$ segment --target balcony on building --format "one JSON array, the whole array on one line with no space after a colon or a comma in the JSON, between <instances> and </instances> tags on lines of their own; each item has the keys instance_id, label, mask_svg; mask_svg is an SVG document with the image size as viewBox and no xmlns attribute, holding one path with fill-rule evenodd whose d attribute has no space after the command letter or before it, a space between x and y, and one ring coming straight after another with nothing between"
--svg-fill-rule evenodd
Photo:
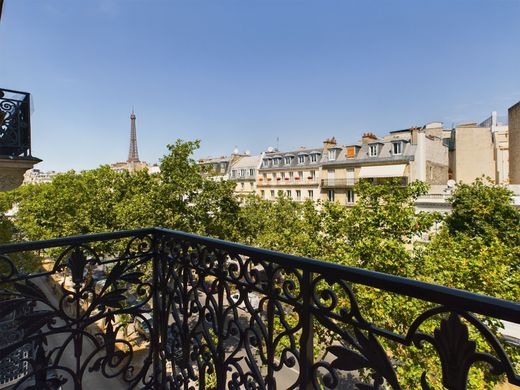
<instances>
[{"instance_id":1,"label":"balcony on building","mask_svg":"<svg viewBox=\"0 0 520 390\"><path fill-rule=\"evenodd\" d=\"M399 355L390 353L386 348L392 343L400 351L413 350L416 355L427 349L438 356L440 379L447 389L467 389L467 372L477 364L489 372L506 377L511 384L520 385L520 379L505 340L497 331L498 322L520 324L520 304L413 280L160 228L147 228L137 230L88 235L0 246L0 387L44 389L201 389L358 389L402 388L395 374L400 365ZM379 324L377 315L367 316L367 303L357 299L358 288L373 289L375 296L389 293L404 296L409 305L421 301L424 312L400 333ZM43 260L38 271L26 272L23 260L40 256ZM414 374L425 390L428 385L428 366ZM484 318L494 318L493 326Z\"/></svg>"},{"instance_id":2,"label":"balcony on building","mask_svg":"<svg viewBox=\"0 0 520 390\"><path fill-rule=\"evenodd\" d=\"M32 156L31 149L31 102L29 93L0 88L0 191L5 191L13 189L19 186L23 181L23 176L26 171L42 160Z\"/></svg>"}]
</instances>

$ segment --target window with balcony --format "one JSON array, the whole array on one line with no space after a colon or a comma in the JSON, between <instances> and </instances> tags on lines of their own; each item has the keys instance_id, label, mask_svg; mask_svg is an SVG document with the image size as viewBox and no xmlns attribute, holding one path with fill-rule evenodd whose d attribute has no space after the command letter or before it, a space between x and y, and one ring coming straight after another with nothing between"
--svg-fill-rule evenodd
<instances>
[{"instance_id":1,"label":"window with balcony","mask_svg":"<svg viewBox=\"0 0 520 390\"><path fill-rule=\"evenodd\" d=\"M335 200L335 191L333 190L329 190L328 193L328 200L332 202Z\"/></svg>"}]
</instances>

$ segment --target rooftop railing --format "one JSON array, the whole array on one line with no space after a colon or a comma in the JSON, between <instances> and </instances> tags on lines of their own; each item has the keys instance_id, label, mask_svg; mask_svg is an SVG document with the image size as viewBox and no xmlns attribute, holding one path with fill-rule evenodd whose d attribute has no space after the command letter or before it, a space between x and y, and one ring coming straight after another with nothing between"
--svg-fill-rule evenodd
<instances>
[{"instance_id":1,"label":"rooftop railing","mask_svg":"<svg viewBox=\"0 0 520 390\"><path fill-rule=\"evenodd\" d=\"M0 246L0 318L11 323L9 334L3 334L0 346L0 381L18 386L31 385L38 389L66 386L76 389L107 388L196 389L304 389L335 388L379 389L384 383L387 388L402 389L395 369L402 363L398 354L389 352L387 345L392 342L402 352L414 347L419 354L428 349L438 356L443 386L451 390L465 389L469 370L477 366L496 375L503 375L513 384L520 385L520 377L506 351L504 341L488 319L520 323L520 304L395 276L285 254L159 228L151 228ZM357 292L361 289L375 289L375 297L390 293L407 297L409 303L422 302L425 310L399 333L378 324L377 313L368 315L367 301L360 301ZM45 258L41 271L29 273L23 271L36 254ZM423 389L429 389L427 367L418 374Z\"/></svg>"},{"instance_id":2,"label":"rooftop railing","mask_svg":"<svg viewBox=\"0 0 520 390\"><path fill-rule=\"evenodd\" d=\"M0 157L7 157L11 158L22 157L31 157L31 134L30 111L30 94L28 93L0 88Z\"/></svg>"}]
</instances>

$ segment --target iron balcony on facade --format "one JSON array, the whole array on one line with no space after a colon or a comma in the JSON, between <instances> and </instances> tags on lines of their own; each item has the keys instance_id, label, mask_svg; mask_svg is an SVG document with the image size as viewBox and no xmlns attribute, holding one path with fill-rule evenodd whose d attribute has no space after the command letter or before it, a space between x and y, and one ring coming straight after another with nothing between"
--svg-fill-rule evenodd
<instances>
[{"instance_id":1,"label":"iron balcony on facade","mask_svg":"<svg viewBox=\"0 0 520 390\"><path fill-rule=\"evenodd\" d=\"M21 184L26 170L31 168L37 163L42 161L32 156L31 151L31 102L29 93L0 88L0 191L13 189Z\"/></svg>"},{"instance_id":2,"label":"iron balcony on facade","mask_svg":"<svg viewBox=\"0 0 520 390\"><path fill-rule=\"evenodd\" d=\"M466 390L468 371L477 366L489 373L506 377L511 384L520 385L520 378L508 353L509 347L497 331L497 324L506 321L520 324L520 304L390 275L285 254L159 228L150 228L0 246L0 384L32 389L120 389L357 389L404 388L396 372L402 361L397 351L436 354L439 362L438 379L449 390ZM358 289L374 289L374 295L395 294L403 296L409 304L420 304L424 312L398 331L379 325L377 312L367 316L369 303L358 299ZM46 254L41 270L33 273L24 272L24 261L36 254ZM415 371L423 389L429 389L432 366Z\"/></svg>"},{"instance_id":3,"label":"iron balcony on facade","mask_svg":"<svg viewBox=\"0 0 520 390\"><path fill-rule=\"evenodd\" d=\"M292 178L261 178L263 179L258 179L257 184L258 187L264 187L287 186L292 186L290 187L297 186L295 187L302 186L317 186L319 183L318 179L314 178L309 179L309 178L298 179Z\"/></svg>"},{"instance_id":4,"label":"iron balcony on facade","mask_svg":"<svg viewBox=\"0 0 520 390\"><path fill-rule=\"evenodd\" d=\"M326 189L329 188L345 188L354 187L355 185L358 181L358 179L350 178L338 178L330 179L326 178L328 179L322 179L321 182L321 187Z\"/></svg>"}]
</instances>

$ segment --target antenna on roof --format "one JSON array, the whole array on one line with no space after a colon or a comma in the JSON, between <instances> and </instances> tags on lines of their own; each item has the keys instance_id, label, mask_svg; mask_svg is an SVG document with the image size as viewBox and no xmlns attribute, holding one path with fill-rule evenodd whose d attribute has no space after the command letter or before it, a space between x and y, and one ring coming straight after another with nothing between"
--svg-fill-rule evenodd
<instances>
[{"instance_id":1,"label":"antenna on roof","mask_svg":"<svg viewBox=\"0 0 520 390\"><path fill-rule=\"evenodd\" d=\"M279 137L277 137L276 142L276 149L278 152L279 148Z\"/></svg>"}]
</instances>

